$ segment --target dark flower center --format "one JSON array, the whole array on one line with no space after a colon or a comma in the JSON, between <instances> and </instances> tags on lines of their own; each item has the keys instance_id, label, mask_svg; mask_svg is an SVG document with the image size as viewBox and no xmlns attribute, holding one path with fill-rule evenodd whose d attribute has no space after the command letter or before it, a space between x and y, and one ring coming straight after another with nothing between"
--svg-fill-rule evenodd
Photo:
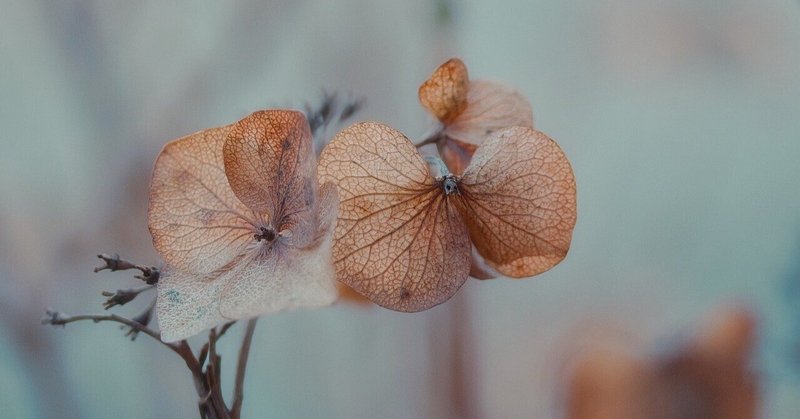
<instances>
[{"instance_id":1,"label":"dark flower center","mask_svg":"<svg viewBox=\"0 0 800 419\"><path fill-rule=\"evenodd\" d=\"M268 242L272 242L276 239L277 235L275 231L272 227L260 227L259 232L254 234L254 238L258 241L264 240Z\"/></svg>"}]
</instances>

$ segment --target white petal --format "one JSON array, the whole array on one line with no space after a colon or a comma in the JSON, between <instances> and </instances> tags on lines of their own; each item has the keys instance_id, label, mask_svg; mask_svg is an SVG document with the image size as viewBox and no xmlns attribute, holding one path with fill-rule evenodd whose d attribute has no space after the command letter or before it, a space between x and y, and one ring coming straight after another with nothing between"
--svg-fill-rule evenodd
<instances>
[{"instance_id":1,"label":"white petal","mask_svg":"<svg viewBox=\"0 0 800 419\"><path fill-rule=\"evenodd\" d=\"M172 342L187 338L226 321L219 311L219 296L224 285L223 278L193 274L167 267L162 272L158 285L158 293L156 309L161 335L161 339L165 342Z\"/></svg>"}]
</instances>

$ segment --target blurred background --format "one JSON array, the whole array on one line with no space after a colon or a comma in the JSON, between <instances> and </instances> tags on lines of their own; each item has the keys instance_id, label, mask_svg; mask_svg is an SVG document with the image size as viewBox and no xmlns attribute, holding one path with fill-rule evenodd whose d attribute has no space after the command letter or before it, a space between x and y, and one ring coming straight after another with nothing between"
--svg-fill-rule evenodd
<instances>
[{"instance_id":1,"label":"blurred background","mask_svg":"<svg viewBox=\"0 0 800 419\"><path fill-rule=\"evenodd\" d=\"M0 417L196 418L196 395L182 360L144 336L132 343L112 324L77 323L61 329L38 324L46 306L72 314L102 311L100 292L139 285L126 273L92 275L96 252L116 252L141 263L158 264L146 224L147 188L154 159L165 142L201 129L230 123L259 108L300 106L319 99L323 88L366 98L366 104L355 120L377 119L419 139L432 123L417 101L417 86L451 55L463 58L473 79L491 79L516 87L532 102L536 127L558 141L572 162L578 185L579 219L568 259L549 272L530 280L469 281L453 300L426 312L408 315L344 302L326 310L284 313L262 318L256 332L245 389L244 417L404 418L409 417L557 417L562 411L562 385L568 357L589 342L614 337L646 351L659 351L694 328L698 319L720 304L740 304L755 311L760 329L754 368L761 377L761 417L793 418L800 412L800 3L792 0L574 0L460 1L408 0L165 2L1 0L0 25ZM243 326L236 325L221 343L225 371L231 373ZM141 310L136 301L118 311L129 316Z\"/></svg>"}]
</instances>

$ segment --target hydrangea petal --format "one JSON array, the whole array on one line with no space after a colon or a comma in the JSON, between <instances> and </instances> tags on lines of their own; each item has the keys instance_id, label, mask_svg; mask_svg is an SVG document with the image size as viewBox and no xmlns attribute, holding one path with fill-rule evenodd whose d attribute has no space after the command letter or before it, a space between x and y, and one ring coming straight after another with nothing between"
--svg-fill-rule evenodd
<instances>
[{"instance_id":1,"label":"hydrangea petal","mask_svg":"<svg viewBox=\"0 0 800 419\"><path fill-rule=\"evenodd\" d=\"M551 268L561 261L567 254L576 220L576 188L574 176L568 160L557 144L543 133L524 127L514 127L497 132L478 149L463 176L460 185L462 199L459 203L473 243L488 265L505 275L516 278L533 276Z\"/></svg>"},{"instance_id":2,"label":"hydrangea petal","mask_svg":"<svg viewBox=\"0 0 800 419\"><path fill-rule=\"evenodd\" d=\"M528 100L518 92L504 85L495 82L478 80L470 82L467 98L467 107L454 120L446 124L443 132L448 137L475 145L479 145L493 133L499 130L511 127L518 126L533 128L533 115L532 108Z\"/></svg>"},{"instance_id":3,"label":"hydrangea petal","mask_svg":"<svg viewBox=\"0 0 800 419\"><path fill-rule=\"evenodd\" d=\"M427 80L419 87L418 94L420 102L431 114L444 123L451 121L464 111L467 106L467 94L469 83L467 68L462 61L456 58L452 58L437 68Z\"/></svg>"},{"instance_id":4,"label":"hydrangea petal","mask_svg":"<svg viewBox=\"0 0 800 419\"><path fill-rule=\"evenodd\" d=\"M219 296L224 286L227 282L227 278L214 275L196 275L170 267L166 267L162 270L158 285L158 292L156 309L162 342L174 342L187 338L205 330L227 321L221 314L219 310Z\"/></svg>"},{"instance_id":5,"label":"hydrangea petal","mask_svg":"<svg viewBox=\"0 0 800 419\"><path fill-rule=\"evenodd\" d=\"M456 209L430 174L427 165L409 140L396 130L378 123L367 122L354 125L340 132L325 149L320 158L319 175L321 180L335 182L339 191L340 206L333 247L333 255L338 279L381 306L398 311L414 312L428 309L451 298L468 277L470 258L470 245L465 225Z\"/></svg>"},{"instance_id":6,"label":"hydrangea petal","mask_svg":"<svg viewBox=\"0 0 800 419\"><path fill-rule=\"evenodd\" d=\"M232 190L240 200L273 227L280 230L292 229L294 243L302 248L314 237L313 212L317 193L316 172L316 160L312 150L311 131L303 113L290 110L268 110L256 112L234 124L223 147L225 171Z\"/></svg>"},{"instance_id":7,"label":"hydrangea petal","mask_svg":"<svg viewBox=\"0 0 800 419\"><path fill-rule=\"evenodd\" d=\"M205 274L221 268L238 256L252 239L254 214L231 191L224 171L223 154L223 145L232 125L201 131L168 143L157 158L150 187L150 200L148 212L148 226L152 235L154 246L168 264L192 273Z\"/></svg>"}]
</instances>

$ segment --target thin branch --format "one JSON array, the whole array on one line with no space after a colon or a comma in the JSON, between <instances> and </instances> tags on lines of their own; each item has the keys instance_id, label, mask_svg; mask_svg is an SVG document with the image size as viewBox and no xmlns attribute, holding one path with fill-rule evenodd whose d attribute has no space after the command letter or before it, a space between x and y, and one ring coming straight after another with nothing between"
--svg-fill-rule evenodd
<instances>
[{"instance_id":1,"label":"thin branch","mask_svg":"<svg viewBox=\"0 0 800 419\"><path fill-rule=\"evenodd\" d=\"M232 418L239 418L243 399L243 390L245 374L250 349L257 321L257 318L253 318L248 321L246 330L240 350L237 366L236 376L233 397L233 403L230 410Z\"/></svg>"},{"instance_id":2,"label":"thin branch","mask_svg":"<svg viewBox=\"0 0 800 419\"><path fill-rule=\"evenodd\" d=\"M96 323L107 321L120 323L138 331L147 334L160 343L180 355L180 353L175 345L168 343L162 341L159 333L140 323L114 314L104 315L96 315L88 314L71 316L63 313L48 309L41 321L44 324L57 325L64 326L69 323L81 321L92 321Z\"/></svg>"},{"instance_id":3,"label":"thin branch","mask_svg":"<svg viewBox=\"0 0 800 419\"><path fill-rule=\"evenodd\" d=\"M204 372L205 384L208 392L205 398L210 414L213 413L213 417L218 418L229 418L229 413L221 391L221 356L216 353L216 344L219 338L217 328L211 328L209 332L207 356L207 361Z\"/></svg>"},{"instance_id":4,"label":"thin branch","mask_svg":"<svg viewBox=\"0 0 800 419\"><path fill-rule=\"evenodd\" d=\"M101 294L105 297L109 298L103 303L103 307L107 310L111 307L124 305L131 301L143 292L151 289L155 287L155 285L145 285L139 288L119 289L116 292L104 291Z\"/></svg>"},{"instance_id":5,"label":"thin branch","mask_svg":"<svg viewBox=\"0 0 800 419\"><path fill-rule=\"evenodd\" d=\"M232 321L227 323L226 323L222 326L219 329L216 335L216 339L217 341L226 333L228 329L236 323L236 321Z\"/></svg>"},{"instance_id":6,"label":"thin branch","mask_svg":"<svg viewBox=\"0 0 800 419\"><path fill-rule=\"evenodd\" d=\"M437 130L435 133L429 136L420 142L415 144L415 148L420 148L426 145L431 144L436 144L441 140L448 137L443 134L441 130Z\"/></svg>"},{"instance_id":7,"label":"thin branch","mask_svg":"<svg viewBox=\"0 0 800 419\"><path fill-rule=\"evenodd\" d=\"M309 103L305 104L304 109L311 129L312 135L317 135L320 131L324 131L326 127L336 124L340 124L348 120L362 108L364 103L364 99L348 97L342 100L336 92L328 92L323 89L321 101L315 106Z\"/></svg>"},{"instance_id":8,"label":"thin branch","mask_svg":"<svg viewBox=\"0 0 800 419\"><path fill-rule=\"evenodd\" d=\"M98 254L97 257L104 261L104 265L99 266L94 268L94 272L97 273L104 270L115 271L135 269L140 271L142 275L135 275L135 277L144 281L149 285L156 284L160 276L160 271L157 267L140 265L134 263L121 258L118 254Z\"/></svg>"},{"instance_id":9,"label":"thin branch","mask_svg":"<svg viewBox=\"0 0 800 419\"><path fill-rule=\"evenodd\" d=\"M132 318L132 320L146 326L149 326L155 307L157 301L155 296L151 301L147 308L140 314ZM132 341L135 340L139 333L138 329L130 328L126 334L126 336L130 337Z\"/></svg>"}]
</instances>

